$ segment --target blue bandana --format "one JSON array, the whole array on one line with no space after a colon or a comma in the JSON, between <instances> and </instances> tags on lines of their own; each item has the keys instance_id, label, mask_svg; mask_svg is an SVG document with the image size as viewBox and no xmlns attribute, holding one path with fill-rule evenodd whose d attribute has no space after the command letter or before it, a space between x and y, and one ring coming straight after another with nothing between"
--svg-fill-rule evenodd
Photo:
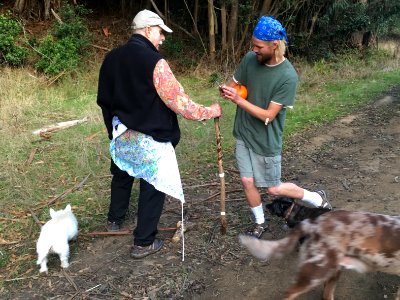
<instances>
[{"instance_id":1,"label":"blue bandana","mask_svg":"<svg viewBox=\"0 0 400 300\"><path fill-rule=\"evenodd\" d=\"M274 17L270 16L262 16L258 22L254 30L253 35L256 38L260 40L266 41L281 40L286 40L286 42L288 42L288 38L285 30L279 21L277 21Z\"/></svg>"}]
</instances>

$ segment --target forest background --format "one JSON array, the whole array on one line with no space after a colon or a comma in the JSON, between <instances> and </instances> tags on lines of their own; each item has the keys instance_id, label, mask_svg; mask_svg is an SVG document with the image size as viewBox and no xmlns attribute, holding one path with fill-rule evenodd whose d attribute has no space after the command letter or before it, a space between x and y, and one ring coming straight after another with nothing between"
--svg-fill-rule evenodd
<instances>
[{"instance_id":1,"label":"forest background","mask_svg":"<svg viewBox=\"0 0 400 300\"><path fill-rule=\"evenodd\" d=\"M304 57L311 61L331 58L337 53L350 48L364 50L372 46L377 47L379 41L399 35L400 2L385 0L293 0L278 1L274 0L219 0L172 1L164 0L128 1L109 1L16 0L3 2L0 8L3 12L0 21L0 50L2 54L0 60L4 63L15 66L32 63L38 71L48 75L54 76L77 67L85 53L87 58L96 50L106 50L125 40L115 41L112 36L122 29L129 34L129 25L134 15L140 10L146 8L157 12L175 32L168 39L163 48L169 59L179 64L182 70L190 70L202 63L218 71L231 71L245 52L249 51L251 34L258 17L262 15L272 15L282 23L286 29L289 37L289 57ZM96 41L91 25L101 26L94 31L101 30L103 39ZM117 17L111 23L97 24L106 16Z\"/></svg>"}]
</instances>

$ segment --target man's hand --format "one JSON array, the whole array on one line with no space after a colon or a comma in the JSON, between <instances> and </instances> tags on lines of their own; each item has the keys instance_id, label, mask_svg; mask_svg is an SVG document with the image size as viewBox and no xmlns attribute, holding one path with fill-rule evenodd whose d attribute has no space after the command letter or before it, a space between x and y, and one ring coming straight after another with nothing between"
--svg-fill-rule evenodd
<instances>
[{"instance_id":1,"label":"man's hand","mask_svg":"<svg viewBox=\"0 0 400 300\"><path fill-rule=\"evenodd\" d=\"M225 85L221 85L220 88L221 96L227 99L232 101L233 103L238 104L238 102L245 100L239 95L237 90L235 88Z\"/></svg>"},{"instance_id":2,"label":"man's hand","mask_svg":"<svg viewBox=\"0 0 400 300\"><path fill-rule=\"evenodd\" d=\"M222 112L222 111L221 107L219 103L215 103L210 106L210 107L214 114L214 118L219 117L221 116Z\"/></svg>"}]
</instances>

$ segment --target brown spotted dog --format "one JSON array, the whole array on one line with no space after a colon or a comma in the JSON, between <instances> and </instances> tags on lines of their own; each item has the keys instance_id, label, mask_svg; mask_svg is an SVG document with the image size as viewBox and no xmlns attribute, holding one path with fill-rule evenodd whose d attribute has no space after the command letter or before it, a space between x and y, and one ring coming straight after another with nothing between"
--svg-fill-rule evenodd
<instances>
[{"instance_id":1,"label":"brown spotted dog","mask_svg":"<svg viewBox=\"0 0 400 300\"><path fill-rule=\"evenodd\" d=\"M296 283L287 290L285 296L285 300L291 300L323 283L324 283L323 299L334 300L334 290L342 268L354 269L360 272L377 271L400 275L400 216L392 216L363 212L354 212L338 210L323 214L314 220L308 219L303 221L291 231L286 238L275 241L267 241L243 235L238 236L240 241L255 257L265 260L272 258L280 258L293 250L301 238L305 236L305 242L300 246L299 270ZM400 288L397 293L396 300L400 300Z\"/></svg>"}]
</instances>

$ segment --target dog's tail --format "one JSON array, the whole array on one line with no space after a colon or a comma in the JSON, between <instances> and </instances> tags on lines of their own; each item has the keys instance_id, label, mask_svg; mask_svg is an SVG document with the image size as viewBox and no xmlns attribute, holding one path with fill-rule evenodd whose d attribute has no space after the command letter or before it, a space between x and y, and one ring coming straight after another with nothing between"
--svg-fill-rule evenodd
<instances>
[{"instance_id":1,"label":"dog's tail","mask_svg":"<svg viewBox=\"0 0 400 300\"><path fill-rule=\"evenodd\" d=\"M239 242L243 245L249 250L251 254L258 258L262 260L267 260L271 258L280 258L289 253L294 249L298 242L300 238L304 235L301 226L297 226L296 228L292 230L290 234L285 238L280 240L274 241L270 241L262 240L252 237L244 235L239 235Z\"/></svg>"}]
</instances>

